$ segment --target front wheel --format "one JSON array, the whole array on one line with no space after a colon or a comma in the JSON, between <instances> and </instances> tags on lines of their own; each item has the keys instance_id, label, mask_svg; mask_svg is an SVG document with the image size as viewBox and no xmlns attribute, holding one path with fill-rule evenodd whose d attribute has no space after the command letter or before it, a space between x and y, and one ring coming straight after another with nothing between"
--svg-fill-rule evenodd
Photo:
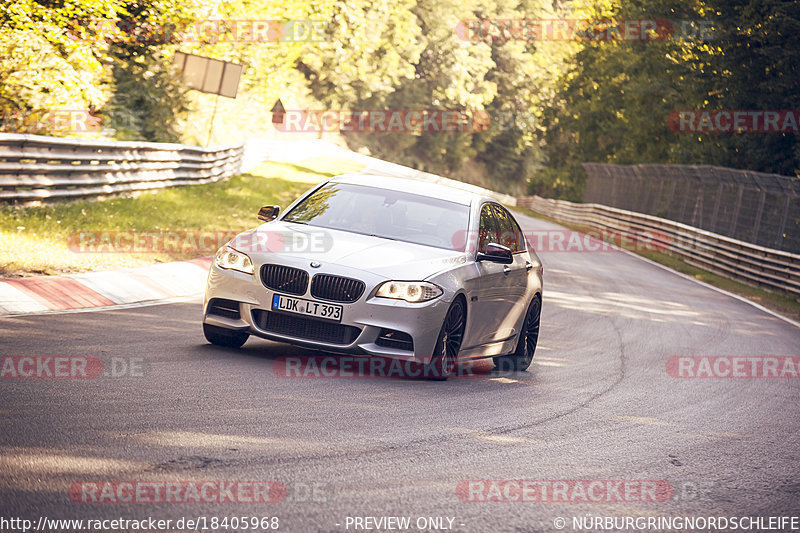
<instances>
[{"instance_id":1,"label":"front wheel","mask_svg":"<svg viewBox=\"0 0 800 533\"><path fill-rule=\"evenodd\" d=\"M532 301L527 311L519 339L515 351L511 354L494 358L494 362L497 369L504 371L525 371L531 364L538 341L541 313L541 299L538 294Z\"/></svg>"},{"instance_id":2,"label":"front wheel","mask_svg":"<svg viewBox=\"0 0 800 533\"><path fill-rule=\"evenodd\" d=\"M210 325L203 323L203 329L204 335L208 342L215 345L237 348L241 347L245 343L249 336L247 332L232 330Z\"/></svg>"},{"instance_id":3,"label":"front wheel","mask_svg":"<svg viewBox=\"0 0 800 533\"><path fill-rule=\"evenodd\" d=\"M456 367L458 353L462 342L465 326L465 308L462 300L458 297L451 305L446 315L436 343L431 361L426 367L424 375L435 380L445 380L452 375Z\"/></svg>"}]
</instances>

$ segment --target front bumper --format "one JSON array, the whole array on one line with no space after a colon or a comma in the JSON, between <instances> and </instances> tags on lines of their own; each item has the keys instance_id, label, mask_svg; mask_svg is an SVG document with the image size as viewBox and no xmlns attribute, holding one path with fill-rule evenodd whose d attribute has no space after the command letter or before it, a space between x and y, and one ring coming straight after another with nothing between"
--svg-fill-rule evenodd
<instances>
[{"instance_id":1,"label":"front bumper","mask_svg":"<svg viewBox=\"0 0 800 533\"><path fill-rule=\"evenodd\" d=\"M203 311L203 322L210 325L247 332L263 338L339 353L363 354L417 361L421 363L429 363L448 307L454 295L445 290L444 295L428 302L413 304L404 301L372 297L375 289L384 279L362 272L360 276L354 276L351 270L339 270L334 264L323 273L358 278L365 282L367 288L358 301L351 303L335 302L342 307L342 320L337 324L357 329L354 340L347 340L345 344L315 340L310 327L305 334L302 325L297 323L297 315L290 313L280 313L281 324L292 323L292 328L281 327L278 331L269 327L263 313L278 313L271 309L272 298L276 292L264 286L260 280L258 266L254 275L221 269L212 263L209 273ZM383 328L407 333L413 340L413 351L375 344ZM209 313L209 301L216 298L238 302L239 317ZM334 329L336 323L320 319L302 318L316 323L313 329ZM286 294L293 297L319 301L307 292L303 296ZM288 265L301 268L301 265Z\"/></svg>"}]
</instances>

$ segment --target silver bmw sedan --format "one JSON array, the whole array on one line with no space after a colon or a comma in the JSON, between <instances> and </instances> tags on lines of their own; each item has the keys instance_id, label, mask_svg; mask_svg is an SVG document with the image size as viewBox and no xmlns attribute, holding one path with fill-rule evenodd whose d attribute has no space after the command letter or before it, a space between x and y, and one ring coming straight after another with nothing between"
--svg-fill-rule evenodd
<instances>
[{"instance_id":1,"label":"silver bmw sedan","mask_svg":"<svg viewBox=\"0 0 800 533\"><path fill-rule=\"evenodd\" d=\"M218 251L210 269L203 308L203 328L206 339L213 344L239 348L251 335L330 352L398 358L433 369L425 375L445 380L462 361L491 357L500 369L523 371L531 364L539 334L542 291L542 265L511 213L493 199L448 186L391 177L356 174L337 176L312 188L281 213L278 206L262 207L258 215L262 225L238 235Z\"/></svg>"}]
</instances>

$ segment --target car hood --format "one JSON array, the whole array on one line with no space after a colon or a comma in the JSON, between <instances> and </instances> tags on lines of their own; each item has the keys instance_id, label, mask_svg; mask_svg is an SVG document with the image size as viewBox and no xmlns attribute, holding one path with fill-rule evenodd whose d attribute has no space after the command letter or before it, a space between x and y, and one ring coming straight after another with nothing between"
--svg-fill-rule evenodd
<instances>
[{"instance_id":1,"label":"car hood","mask_svg":"<svg viewBox=\"0 0 800 533\"><path fill-rule=\"evenodd\" d=\"M299 261L319 262L324 269L325 263L369 272L389 279L422 280L438 272L465 262L466 257L464 252L455 251L344 231L327 229L299 224L274 221L237 235L229 244L236 249L247 253L256 264L276 262L280 263L295 264Z\"/></svg>"}]
</instances>

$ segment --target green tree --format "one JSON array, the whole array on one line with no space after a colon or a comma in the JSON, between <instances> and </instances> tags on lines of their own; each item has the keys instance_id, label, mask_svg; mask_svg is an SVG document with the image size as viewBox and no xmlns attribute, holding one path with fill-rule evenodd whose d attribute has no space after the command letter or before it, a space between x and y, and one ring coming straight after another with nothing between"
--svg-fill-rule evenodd
<instances>
[{"instance_id":1,"label":"green tree","mask_svg":"<svg viewBox=\"0 0 800 533\"><path fill-rule=\"evenodd\" d=\"M177 142L181 139L180 120L188 109L185 91L182 87L178 73L171 67L172 49L179 43L180 33L171 30L194 21L194 15L187 11L187 6L175 0L137 0L124 3L125 17L116 21L116 32L109 32L111 71L114 82L114 91L106 112L117 132L116 138L160 142Z\"/></svg>"},{"instance_id":2,"label":"green tree","mask_svg":"<svg viewBox=\"0 0 800 533\"><path fill-rule=\"evenodd\" d=\"M113 23L122 8L118 0L91 0L52 2L29 0L6 0L0 10L0 110L7 113L48 110L87 110L102 107L111 92L106 66L107 48L104 37L89 28ZM47 133L47 124L43 123L42 133Z\"/></svg>"},{"instance_id":3,"label":"green tree","mask_svg":"<svg viewBox=\"0 0 800 533\"><path fill-rule=\"evenodd\" d=\"M800 85L800 3L791 1L767 0L712 0L709 4L719 21L718 42L720 51L716 71L724 75L714 75L715 89L719 94L718 107L722 109L767 110L800 110L800 94L797 89ZM744 168L789 175L800 175L800 137L796 132L778 133L714 134L716 143L723 155L722 164L738 168Z\"/></svg>"},{"instance_id":4,"label":"green tree","mask_svg":"<svg viewBox=\"0 0 800 533\"><path fill-rule=\"evenodd\" d=\"M581 199L581 162L709 164L793 175L800 171L800 152L797 133L682 132L670 130L667 120L670 114L681 110L797 110L799 97L794 89L800 82L800 6L795 2L743 0L684 0L669 3L658 0L624 0L593 16L621 19L663 18L709 22L715 29L707 35L683 35L684 26L676 26L675 38L663 41L586 43L571 62L571 67L561 78L560 88L552 105L545 107L544 117L547 164L531 181L531 192L555 195L569 194L571 199Z\"/></svg>"}]
</instances>

